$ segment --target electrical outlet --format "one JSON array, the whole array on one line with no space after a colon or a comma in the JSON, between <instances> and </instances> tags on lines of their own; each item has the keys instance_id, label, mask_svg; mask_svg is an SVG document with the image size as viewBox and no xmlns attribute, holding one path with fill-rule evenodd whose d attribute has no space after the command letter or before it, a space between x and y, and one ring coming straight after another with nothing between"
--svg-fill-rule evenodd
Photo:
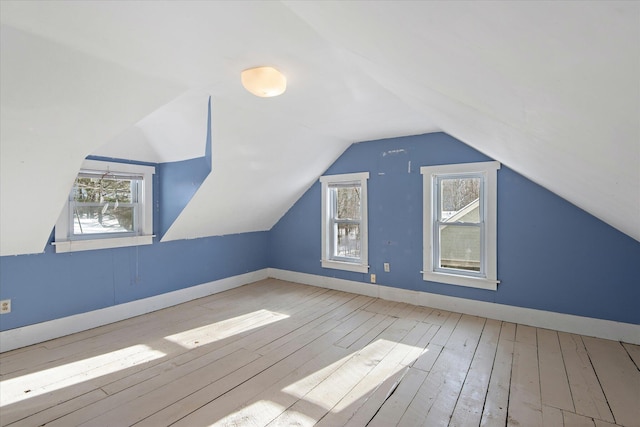
<instances>
[{"instance_id":1,"label":"electrical outlet","mask_svg":"<svg viewBox=\"0 0 640 427\"><path fill-rule=\"evenodd\" d=\"M11 312L11 300L9 299L5 300L1 300L0 303L0 314L7 314Z\"/></svg>"},{"instance_id":2,"label":"electrical outlet","mask_svg":"<svg viewBox=\"0 0 640 427\"><path fill-rule=\"evenodd\" d=\"M371 283L375 284L376 282L376 274L372 274L371 273L370 278Z\"/></svg>"},{"instance_id":3,"label":"electrical outlet","mask_svg":"<svg viewBox=\"0 0 640 427\"><path fill-rule=\"evenodd\" d=\"M383 264L384 268L384 272L390 272L390 265L389 263L385 263Z\"/></svg>"}]
</instances>

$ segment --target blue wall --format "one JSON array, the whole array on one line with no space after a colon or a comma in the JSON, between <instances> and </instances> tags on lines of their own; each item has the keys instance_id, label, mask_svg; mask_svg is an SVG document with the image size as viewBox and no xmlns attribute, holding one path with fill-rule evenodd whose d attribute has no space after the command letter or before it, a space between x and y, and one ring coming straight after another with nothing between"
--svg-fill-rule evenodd
<instances>
[{"instance_id":1,"label":"blue wall","mask_svg":"<svg viewBox=\"0 0 640 427\"><path fill-rule=\"evenodd\" d=\"M163 178L159 181L159 198L154 198L159 203L159 215L153 222L158 225L158 235L162 238L180 214L188 204L206 178L212 172L211 98L209 97L207 109L207 126L205 142L205 155L202 157L179 161L163 163L158 165L156 173Z\"/></svg>"},{"instance_id":2,"label":"blue wall","mask_svg":"<svg viewBox=\"0 0 640 427\"><path fill-rule=\"evenodd\" d=\"M268 231L160 243L157 237L152 245L57 254L52 244L53 232L43 254L0 257L0 299L11 299L13 312L0 316L0 330L6 330L128 302L232 276L266 268ZM159 235L166 230L188 202L209 172L205 164L211 164L210 138L208 138L207 154L202 158L172 163L168 166L116 159L91 157L93 159L143 164L157 166L154 178L154 234ZM164 216L165 222L159 221Z\"/></svg>"},{"instance_id":3,"label":"blue wall","mask_svg":"<svg viewBox=\"0 0 640 427\"><path fill-rule=\"evenodd\" d=\"M444 133L430 134L353 144L325 173L334 174L369 171L370 175L368 186L369 254L370 273L376 273L378 284L400 288L624 322L640 324L640 288L637 277L640 243L504 166L498 172L498 277L501 282L496 292L422 281L422 178L420 166L493 160ZM321 234L320 184L316 182L269 232L269 267L370 283L369 275L321 268ZM386 274L381 266L388 261L392 270Z\"/></svg>"},{"instance_id":4,"label":"blue wall","mask_svg":"<svg viewBox=\"0 0 640 427\"><path fill-rule=\"evenodd\" d=\"M56 253L50 244L43 254L0 257L0 299L10 298L12 302L12 312L0 317L0 329L5 330L111 306L265 268L267 267L267 231L233 235L167 242L144 246L66 253Z\"/></svg>"},{"instance_id":5,"label":"blue wall","mask_svg":"<svg viewBox=\"0 0 640 427\"><path fill-rule=\"evenodd\" d=\"M636 273L640 252L640 243L623 234L504 166L498 171L498 273L501 283L495 292L422 281L422 178L418 168L428 165L485 161L490 159L446 134L436 133L425 135L354 144L328 169L327 174L369 171L369 252L370 272L377 274L379 284L479 300L640 324L640 290ZM368 283L368 275L320 268L320 185L316 182L270 231L167 242L146 246L57 254L49 244L44 254L0 257L0 299L12 299L13 312L0 317L0 331L107 307L269 267L341 278ZM155 203L154 228L158 234L161 203ZM381 267L384 262L391 263L391 272L385 273ZM157 184L155 198L171 196L161 195ZM155 180L163 179L160 167Z\"/></svg>"}]
</instances>

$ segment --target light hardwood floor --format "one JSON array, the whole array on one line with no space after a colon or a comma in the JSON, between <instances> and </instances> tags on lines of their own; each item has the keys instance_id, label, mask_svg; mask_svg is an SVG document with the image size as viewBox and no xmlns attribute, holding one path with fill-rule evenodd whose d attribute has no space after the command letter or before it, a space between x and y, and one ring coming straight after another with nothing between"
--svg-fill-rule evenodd
<instances>
[{"instance_id":1,"label":"light hardwood floor","mask_svg":"<svg viewBox=\"0 0 640 427\"><path fill-rule=\"evenodd\" d=\"M0 424L15 426L204 426L208 425L251 426L305 425L334 426L476 426L480 425L559 426L640 426L640 346L542 329L269 279L149 314L0 355Z\"/></svg>"}]
</instances>

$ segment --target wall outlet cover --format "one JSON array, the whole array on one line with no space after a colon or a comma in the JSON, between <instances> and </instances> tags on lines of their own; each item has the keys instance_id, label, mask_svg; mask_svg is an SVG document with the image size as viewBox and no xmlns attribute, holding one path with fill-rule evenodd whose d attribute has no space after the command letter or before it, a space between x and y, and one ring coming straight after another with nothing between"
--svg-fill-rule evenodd
<instances>
[{"instance_id":1,"label":"wall outlet cover","mask_svg":"<svg viewBox=\"0 0 640 427\"><path fill-rule=\"evenodd\" d=\"M5 300L1 300L0 303L0 314L7 314L11 312L11 300L9 299Z\"/></svg>"}]
</instances>

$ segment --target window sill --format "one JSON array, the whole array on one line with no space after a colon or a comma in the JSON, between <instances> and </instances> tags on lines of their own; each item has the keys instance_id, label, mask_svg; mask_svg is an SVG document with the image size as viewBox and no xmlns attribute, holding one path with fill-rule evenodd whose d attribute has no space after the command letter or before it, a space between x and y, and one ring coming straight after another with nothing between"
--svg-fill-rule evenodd
<instances>
[{"instance_id":1,"label":"window sill","mask_svg":"<svg viewBox=\"0 0 640 427\"><path fill-rule=\"evenodd\" d=\"M483 278L479 278L463 276L451 274L431 272L423 272L423 280L428 281L461 286L490 290L496 291L499 281Z\"/></svg>"},{"instance_id":2,"label":"window sill","mask_svg":"<svg viewBox=\"0 0 640 427\"><path fill-rule=\"evenodd\" d=\"M327 268L343 270L347 271L363 273L368 273L369 266L364 264L360 264L354 263L344 262L329 260L322 260L322 267Z\"/></svg>"},{"instance_id":3,"label":"window sill","mask_svg":"<svg viewBox=\"0 0 640 427\"><path fill-rule=\"evenodd\" d=\"M152 244L154 235L146 235L142 236L138 236L100 239L90 240L58 241L52 243L55 247L56 253L62 253L82 251L134 246L147 245Z\"/></svg>"}]
</instances>

